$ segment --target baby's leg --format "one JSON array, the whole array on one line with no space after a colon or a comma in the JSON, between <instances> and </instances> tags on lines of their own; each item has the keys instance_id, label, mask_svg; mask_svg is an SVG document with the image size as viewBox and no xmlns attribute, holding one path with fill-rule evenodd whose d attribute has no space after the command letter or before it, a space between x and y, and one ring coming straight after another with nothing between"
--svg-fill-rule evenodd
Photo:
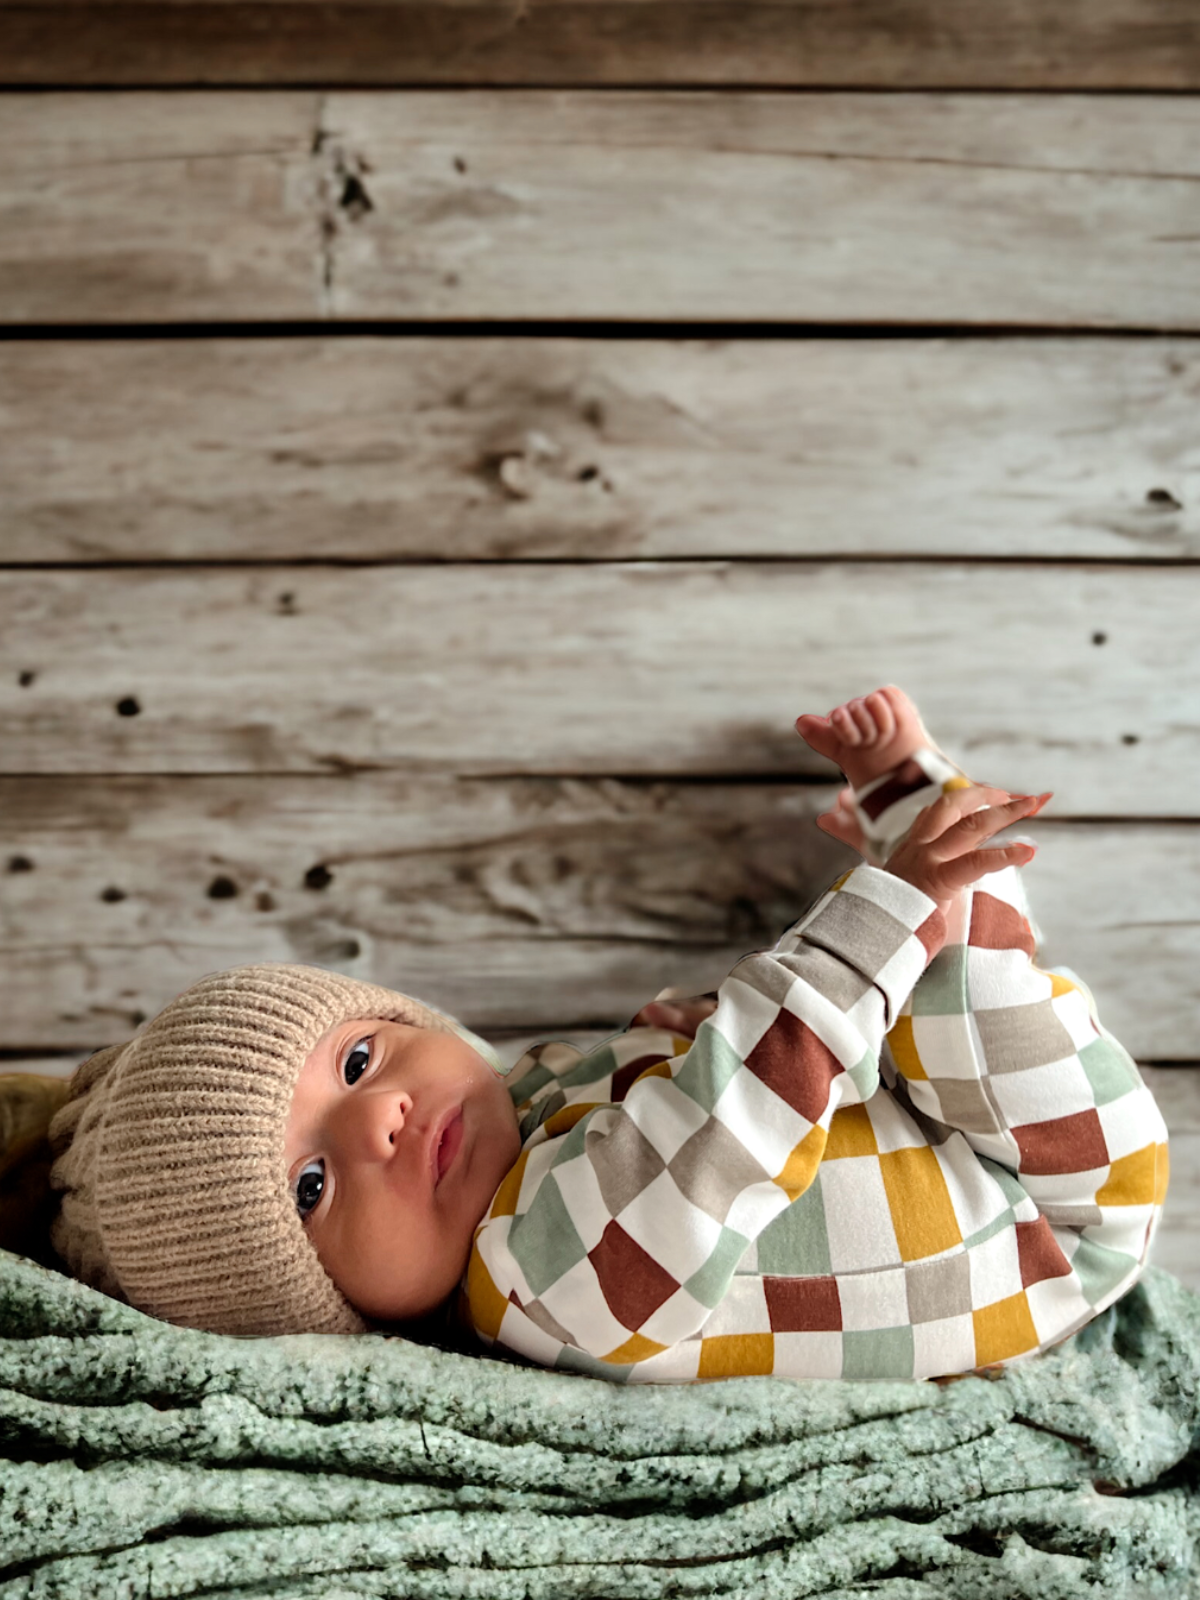
<instances>
[{"instance_id":1,"label":"baby's leg","mask_svg":"<svg viewBox=\"0 0 1200 1600\"><path fill-rule=\"evenodd\" d=\"M980 1364L1044 1347L1072 1333L1131 1286L1143 1268L1161 1212L1167 1178L1167 1133L1157 1106L1128 1053L1100 1023L1091 996L1075 976L1036 966L1036 940L1018 870L1010 866L960 894L950 911L946 943L922 976L887 1038L890 1061L903 1081L897 1091L915 1110L949 1174L960 1134L990 1174L1012 1191L1012 1228L1007 1231L986 1215L970 1216L969 1177L958 1160L976 1327Z\"/></svg>"}]
</instances>

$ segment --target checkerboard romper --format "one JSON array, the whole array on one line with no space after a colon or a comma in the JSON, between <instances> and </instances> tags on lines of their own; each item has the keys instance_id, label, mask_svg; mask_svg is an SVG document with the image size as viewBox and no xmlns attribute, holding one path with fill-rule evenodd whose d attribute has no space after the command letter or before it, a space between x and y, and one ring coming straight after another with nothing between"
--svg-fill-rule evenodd
<instances>
[{"instance_id":1,"label":"checkerboard romper","mask_svg":"<svg viewBox=\"0 0 1200 1600\"><path fill-rule=\"evenodd\" d=\"M1069 969L1041 970L1018 870L1009 866L959 894L945 919L927 895L867 862L842 876L770 949L745 956L719 987L717 1007L692 1040L666 1030L635 1026L585 1055L562 1041L535 1046L513 1070L523 1149L477 1230L459 1305L483 1341L544 1365L630 1382L674 1382L768 1373L799 1378L918 1378L952 1374L1033 1354L1074 1332L1129 1288L1142 1271L1166 1192L1168 1135L1157 1107L1125 1049L1099 1024L1091 994ZM874 860L885 860L925 804L968 780L938 752L925 750L854 797Z\"/></svg>"}]
</instances>

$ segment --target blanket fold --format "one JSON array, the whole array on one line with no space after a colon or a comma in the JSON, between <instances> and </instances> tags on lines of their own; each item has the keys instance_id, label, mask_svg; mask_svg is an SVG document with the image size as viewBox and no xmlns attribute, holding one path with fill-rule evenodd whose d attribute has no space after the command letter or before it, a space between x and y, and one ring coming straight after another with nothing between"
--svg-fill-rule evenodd
<instances>
[{"instance_id":1,"label":"blanket fold","mask_svg":"<svg viewBox=\"0 0 1200 1600\"><path fill-rule=\"evenodd\" d=\"M0 1596L384 1597L400 1600L657 1600L666 1596L902 1600L1185 1596L1192 1593L1198 1529L1197 1445L1200 1440L1200 1299L1155 1268L1120 1302L1060 1348L989 1374L944 1382L794 1382L766 1377L636 1389L373 1335L235 1340L165 1325L26 1259L0 1253Z\"/></svg>"}]
</instances>

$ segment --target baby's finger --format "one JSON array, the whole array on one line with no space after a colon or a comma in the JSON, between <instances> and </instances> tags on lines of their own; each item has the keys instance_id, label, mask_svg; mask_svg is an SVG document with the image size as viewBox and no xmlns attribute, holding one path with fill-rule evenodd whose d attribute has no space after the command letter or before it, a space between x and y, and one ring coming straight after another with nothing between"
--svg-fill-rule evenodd
<instances>
[{"instance_id":1,"label":"baby's finger","mask_svg":"<svg viewBox=\"0 0 1200 1600\"><path fill-rule=\"evenodd\" d=\"M861 733L846 706L839 706L829 713L829 719L839 737L846 743L856 746L862 742Z\"/></svg>"},{"instance_id":2,"label":"baby's finger","mask_svg":"<svg viewBox=\"0 0 1200 1600\"><path fill-rule=\"evenodd\" d=\"M937 869L938 887L951 891L968 886L987 874L1001 870L1011 865L1022 866L1032 860L1037 847L1027 843L1015 843L1007 846L975 850L965 855L940 863Z\"/></svg>"},{"instance_id":3,"label":"baby's finger","mask_svg":"<svg viewBox=\"0 0 1200 1600\"><path fill-rule=\"evenodd\" d=\"M889 698L883 691L877 690L865 697L865 705L870 712L878 730L880 740L885 743L896 732L896 720L894 711Z\"/></svg>"},{"instance_id":4,"label":"baby's finger","mask_svg":"<svg viewBox=\"0 0 1200 1600\"><path fill-rule=\"evenodd\" d=\"M867 708L863 697L858 697L849 702L849 711L859 729L864 744L868 745L874 743L878 735L878 731L873 716Z\"/></svg>"},{"instance_id":5,"label":"baby's finger","mask_svg":"<svg viewBox=\"0 0 1200 1600\"><path fill-rule=\"evenodd\" d=\"M989 838L1022 817L1032 816L1040 807L1041 803L1037 796L1018 796L1001 804L979 809L958 820L936 839L930 842L929 848L934 858L943 860L961 856L968 850L975 848L981 839Z\"/></svg>"},{"instance_id":6,"label":"baby's finger","mask_svg":"<svg viewBox=\"0 0 1200 1600\"><path fill-rule=\"evenodd\" d=\"M910 839L917 843L927 843L938 838L953 824L964 816L990 806L997 806L1009 800L1009 791L982 785L972 785L943 795L919 813L910 831Z\"/></svg>"}]
</instances>

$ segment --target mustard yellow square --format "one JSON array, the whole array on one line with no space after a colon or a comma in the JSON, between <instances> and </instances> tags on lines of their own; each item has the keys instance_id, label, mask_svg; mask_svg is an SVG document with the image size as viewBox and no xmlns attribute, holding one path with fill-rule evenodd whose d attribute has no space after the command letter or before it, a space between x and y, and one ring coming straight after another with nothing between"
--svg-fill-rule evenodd
<instances>
[{"instance_id":1,"label":"mustard yellow square","mask_svg":"<svg viewBox=\"0 0 1200 1600\"><path fill-rule=\"evenodd\" d=\"M962 1243L962 1235L945 1179L933 1149L927 1145L880 1154L879 1161L897 1241L903 1261L919 1260Z\"/></svg>"},{"instance_id":2,"label":"mustard yellow square","mask_svg":"<svg viewBox=\"0 0 1200 1600\"><path fill-rule=\"evenodd\" d=\"M527 1150L521 1153L516 1162L502 1182L493 1199L488 1215L492 1218L515 1215L521 1185L529 1154Z\"/></svg>"},{"instance_id":3,"label":"mustard yellow square","mask_svg":"<svg viewBox=\"0 0 1200 1600\"><path fill-rule=\"evenodd\" d=\"M981 1366L1004 1361L1036 1347L1039 1341L1024 1290L1005 1299L973 1312L976 1365Z\"/></svg>"},{"instance_id":4,"label":"mustard yellow square","mask_svg":"<svg viewBox=\"0 0 1200 1600\"><path fill-rule=\"evenodd\" d=\"M668 1347L636 1332L623 1343L602 1357L605 1363L617 1365L630 1365L645 1360Z\"/></svg>"},{"instance_id":5,"label":"mustard yellow square","mask_svg":"<svg viewBox=\"0 0 1200 1600\"><path fill-rule=\"evenodd\" d=\"M557 1137L567 1132L572 1128L590 1112L596 1109L598 1103L574 1103L564 1107L546 1119L542 1126L548 1138Z\"/></svg>"},{"instance_id":6,"label":"mustard yellow square","mask_svg":"<svg viewBox=\"0 0 1200 1600\"><path fill-rule=\"evenodd\" d=\"M904 1078L912 1080L927 1080L927 1074L921 1062L915 1046L912 1016L906 1014L899 1017L886 1036L898 1071Z\"/></svg>"},{"instance_id":7,"label":"mustard yellow square","mask_svg":"<svg viewBox=\"0 0 1200 1600\"><path fill-rule=\"evenodd\" d=\"M469 1259L467 1274L467 1297L473 1325L488 1338L496 1338L509 1302L494 1283L478 1252L473 1250Z\"/></svg>"},{"instance_id":8,"label":"mustard yellow square","mask_svg":"<svg viewBox=\"0 0 1200 1600\"><path fill-rule=\"evenodd\" d=\"M1112 1162L1107 1180L1096 1192L1095 1199L1099 1206L1119 1206L1151 1204L1155 1202L1159 1188L1158 1156L1159 1146L1151 1144ZM1165 1194L1165 1177L1161 1185Z\"/></svg>"},{"instance_id":9,"label":"mustard yellow square","mask_svg":"<svg viewBox=\"0 0 1200 1600\"><path fill-rule=\"evenodd\" d=\"M1156 1168L1156 1180L1154 1200L1155 1204L1162 1205L1165 1200L1169 1179L1169 1156L1167 1144L1163 1143L1156 1146L1157 1155Z\"/></svg>"},{"instance_id":10,"label":"mustard yellow square","mask_svg":"<svg viewBox=\"0 0 1200 1600\"><path fill-rule=\"evenodd\" d=\"M750 1375L770 1375L774 1369L774 1342L772 1333L728 1335L702 1339L698 1376L699 1380Z\"/></svg>"},{"instance_id":11,"label":"mustard yellow square","mask_svg":"<svg viewBox=\"0 0 1200 1600\"><path fill-rule=\"evenodd\" d=\"M793 1149L783 1169L772 1180L785 1191L790 1201L794 1200L809 1187L826 1147L827 1138L826 1131L816 1124Z\"/></svg>"},{"instance_id":12,"label":"mustard yellow square","mask_svg":"<svg viewBox=\"0 0 1200 1600\"><path fill-rule=\"evenodd\" d=\"M824 1156L825 1161L840 1158L878 1154L878 1145L865 1103L840 1107L832 1116Z\"/></svg>"}]
</instances>

